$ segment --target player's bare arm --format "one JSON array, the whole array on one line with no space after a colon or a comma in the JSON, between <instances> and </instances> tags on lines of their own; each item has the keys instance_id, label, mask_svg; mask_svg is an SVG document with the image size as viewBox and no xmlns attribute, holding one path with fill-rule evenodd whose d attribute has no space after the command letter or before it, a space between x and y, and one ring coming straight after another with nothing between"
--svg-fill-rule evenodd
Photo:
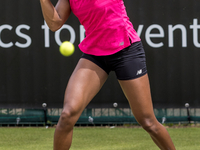
<instances>
[{"instance_id":1,"label":"player's bare arm","mask_svg":"<svg viewBox=\"0 0 200 150\"><path fill-rule=\"evenodd\" d=\"M55 31L62 27L63 24L65 23L69 16L71 12L70 5L68 0L58 0L58 1L55 7L53 5L50 0L40 0L42 11L44 18L46 22L50 29L50 30Z\"/></svg>"}]
</instances>

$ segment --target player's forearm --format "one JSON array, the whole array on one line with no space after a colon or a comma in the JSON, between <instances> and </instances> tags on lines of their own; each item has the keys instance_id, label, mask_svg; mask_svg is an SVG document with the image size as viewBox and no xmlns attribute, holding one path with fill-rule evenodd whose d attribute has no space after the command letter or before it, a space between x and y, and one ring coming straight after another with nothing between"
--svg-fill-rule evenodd
<instances>
[{"instance_id":1,"label":"player's forearm","mask_svg":"<svg viewBox=\"0 0 200 150\"><path fill-rule=\"evenodd\" d=\"M60 18L58 13L53 5L50 0L40 0L42 10L43 16L47 24L52 31L55 31L59 29L63 24L62 22L63 22L61 18Z\"/></svg>"}]
</instances>

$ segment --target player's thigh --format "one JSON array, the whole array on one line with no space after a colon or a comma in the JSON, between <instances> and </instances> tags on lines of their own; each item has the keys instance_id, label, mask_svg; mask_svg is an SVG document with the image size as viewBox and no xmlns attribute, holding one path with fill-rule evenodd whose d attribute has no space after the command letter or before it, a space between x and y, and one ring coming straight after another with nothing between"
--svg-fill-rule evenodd
<instances>
[{"instance_id":1,"label":"player's thigh","mask_svg":"<svg viewBox=\"0 0 200 150\"><path fill-rule=\"evenodd\" d=\"M106 80L108 75L107 74L105 71L95 64L87 59L81 58L78 63L75 69L70 78L65 92L64 103L64 109L67 109L72 111L77 112L77 111L82 112L88 104L92 99L98 92L99 91Z\"/></svg>"},{"instance_id":2,"label":"player's thigh","mask_svg":"<svg viewBox=\"0 0 200 150\"><path fill-rule=\"evenodd\" d=\"M147 74L143 76L136 79L130 80L119 80L119 82L121 86L124 93L128 100L133 113L135 117L140 124L144 124L142 123L148 120L151 121L155 121L155 115L154 115L152 103L150 91L149 80Z\"/></svg>"}]
</instances>

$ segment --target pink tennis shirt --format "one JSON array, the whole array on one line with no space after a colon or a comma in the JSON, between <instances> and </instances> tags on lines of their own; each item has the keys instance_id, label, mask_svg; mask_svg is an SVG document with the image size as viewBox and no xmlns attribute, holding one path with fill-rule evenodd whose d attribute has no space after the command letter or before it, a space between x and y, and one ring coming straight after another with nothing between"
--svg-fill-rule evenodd
<instances>
[{"instance_id":1,"label":"pink tennis shirt","mask_svg":"<svg viewBox=\"0 0 200 150\"><path fill-rule=\"evenodd\" d=\"M86 37L79 45L80 50L84 53L99 56L110 55L115 53L125 48L126 47L130 46L130 39L132 43L136 42L141 40L140 39L133 27L132 23L129 20L123 0L70 0L70 6L72 11L79 20L82 25L83 25L85 29L85 33Z\"/></svg>"}]
</instances>

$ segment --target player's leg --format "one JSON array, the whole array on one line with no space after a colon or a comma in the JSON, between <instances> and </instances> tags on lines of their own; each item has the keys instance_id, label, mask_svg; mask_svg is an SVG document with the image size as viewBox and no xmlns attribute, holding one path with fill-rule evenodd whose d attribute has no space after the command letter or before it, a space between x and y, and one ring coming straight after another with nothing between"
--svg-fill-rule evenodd
<instances>
[{"instance_id":1,"label":"player's leg","mask_svg":"<svg viewBox=\"0 0 200 150\"><path fill-rule=\"evenodd\" d=\"M106 80L108 75L105 71L95 64L87 59L81 58L76 67L71 77L67 86L64 99L64 103L63 110L60 117L59 121L56 127L54 138L54 150L67 150L71 147L72 137L73 127L79 118L82 112L91 100L98 92Z\"/></svg>"},{"instance_id":2,"label":"player's leg","mask_svg":"<svg viewBox=\"0 0 200 150\"><path fill-rule=\"evenodd\" d=\"M164 126L161 125L157 120L154 114L151 97L150 91L149 82L147 74L139 78L130 80L119 80L119 82L122 88L124 93L128 100L133 113L133 114L138 122L150 135L153 140L161 150L175 150L175 148L170 136Z\"/></svg>"}]
</instances>

